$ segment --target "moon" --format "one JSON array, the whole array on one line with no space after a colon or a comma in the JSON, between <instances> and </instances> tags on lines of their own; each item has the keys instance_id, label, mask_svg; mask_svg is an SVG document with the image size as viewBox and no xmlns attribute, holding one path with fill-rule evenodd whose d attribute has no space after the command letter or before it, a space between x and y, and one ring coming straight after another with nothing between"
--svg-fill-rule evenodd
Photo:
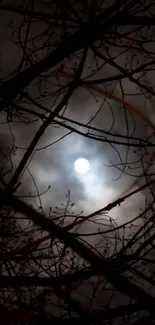
<instances>
[{"instance_id":1,"label":"moon","mask_svg":"<svg viewBox=\"0 0 155 325\"><path fill-rule=\"evenodd\" d=\"M80 174L84 174L87 173L90 167L89 161L87 159L83 158L79 158L75 161L74 165L75 171Z\"/></svg>"}]
</instances>

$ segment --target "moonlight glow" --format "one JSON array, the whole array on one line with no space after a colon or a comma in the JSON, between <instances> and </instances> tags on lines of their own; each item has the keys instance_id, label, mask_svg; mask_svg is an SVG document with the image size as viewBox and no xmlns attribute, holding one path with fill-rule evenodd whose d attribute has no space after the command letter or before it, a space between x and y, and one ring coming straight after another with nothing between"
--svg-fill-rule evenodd
<instances>
[{"instance_id":1,"label":"moonlight glow","mask_svg":"<svg viewBox=\"0 0 155 325\"><path fill-rule=\"evenodd\" d=\"M90 165L88 160L84 158L80 158L76 160L74 166L77 173L84 174L88 172Z\"/></svg>"}]
</instances>

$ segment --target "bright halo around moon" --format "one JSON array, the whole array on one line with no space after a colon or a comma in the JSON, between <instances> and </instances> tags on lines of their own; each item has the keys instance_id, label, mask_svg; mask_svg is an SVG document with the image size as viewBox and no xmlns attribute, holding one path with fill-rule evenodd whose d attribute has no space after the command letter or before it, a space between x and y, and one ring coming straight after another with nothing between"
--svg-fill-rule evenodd
<instances>
[{"instance_id":1,"label":"bright halo around moon","mask_svg":"<svg viewBox=\"0 0 155 325\"><path fill-rule=\"evenodd\" d=\"M89 161L87 159L83 158L79 158L75 161L74 165L75 171L80 174L84 174L87 173L90 167Z\"/></svg>"}]
</instances>

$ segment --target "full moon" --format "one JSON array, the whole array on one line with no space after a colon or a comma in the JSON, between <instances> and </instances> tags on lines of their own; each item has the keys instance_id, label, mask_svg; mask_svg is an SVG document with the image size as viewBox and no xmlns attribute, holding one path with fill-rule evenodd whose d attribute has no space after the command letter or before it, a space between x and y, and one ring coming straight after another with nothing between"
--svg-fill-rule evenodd
<instances>
[{"instance_id":1,"label":"full moon","mask_svg":"<svg viewBox=\"0 0 155 325\"><path fill-rule=\"evenodd\" d=\"M74 167L76 172L82 174L83 174L87 173L90 167L89 161L87 159L83 158L78 158L75 162Z\"/></svg>"}]
</instances>

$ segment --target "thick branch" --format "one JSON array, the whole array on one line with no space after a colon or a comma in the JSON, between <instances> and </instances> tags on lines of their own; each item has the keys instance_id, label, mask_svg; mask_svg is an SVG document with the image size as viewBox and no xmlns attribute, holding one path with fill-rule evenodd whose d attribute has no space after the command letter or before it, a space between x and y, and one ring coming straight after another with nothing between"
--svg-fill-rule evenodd
<instances>
[{"instance_id":1,"label":"thick branch","mask_svg":"<svg viewBox=\"0 0 155 325\"><path fill-rule=\"evenodd\" d=\"M43 229L47 231L52 233L60 239L60 241L64 242L66 246L68 246L71 248L78 254L92 265L93 270L97 272L102 272L103 276L105 276L108 281L119 291L125 294L134 299L145 309L152 313L154 313L155 298L146 293L146 292L132 283L126 278L120 274L119 268L114 269L116 270L111 269L105 260L102 259L87 247L82 244L81 242L74 238L72 234L67 232L65 229L61 228L55 224L49 219L37 211L33 210L33 208L22 202L10 195L4 196L4 192L1 190L0 192L2 200L6 201L6 204L25 215L36 224L40 226Z\"/></svg>"},{"instance_id":2,"label":"thick branch","mask_svg":"<svg viewBox=\"0 0 155 325\"><path fill-rule=\"evenodd\" d=\"M73 283L81 279L87 279L92 276L94 275L94 273L92 269L87 269L89 270L85 270L77 271L71 274L66 274L56 277L42 277L30 276L32 277L26 276L1 276L0 279L0 287L2 288L6 288L20 286L31 286L48 287L55 288L59 285L65 285Z\"/></svg>"}]
</instances>

